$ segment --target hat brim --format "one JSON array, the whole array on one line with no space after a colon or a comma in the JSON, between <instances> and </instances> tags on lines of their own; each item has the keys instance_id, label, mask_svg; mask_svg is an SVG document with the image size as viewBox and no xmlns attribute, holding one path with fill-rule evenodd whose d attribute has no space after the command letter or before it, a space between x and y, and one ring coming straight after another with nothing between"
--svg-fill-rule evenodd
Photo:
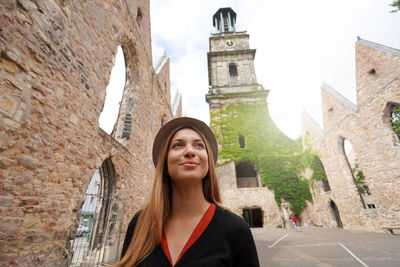
<instances>
[{"instance_id":1,"label":"hat brim","mask_svg":"<svg viewBox=\"0 0 400 267\"><path fill-rule=\"evenodd\" d=\"M168 122L160 129L155 138L153 145L152 156L155 167L157 164L158 158L162 148L170 135L180 129L187 128L191 128L195 130L200 132L207 140L210 146L214 161L214 164L216 164L218 156L218 148L217 141L214 134L208 126L203 122L199 120L193 118L187 117L181 117L172 120Z\"/></svg>"}]
</instances>

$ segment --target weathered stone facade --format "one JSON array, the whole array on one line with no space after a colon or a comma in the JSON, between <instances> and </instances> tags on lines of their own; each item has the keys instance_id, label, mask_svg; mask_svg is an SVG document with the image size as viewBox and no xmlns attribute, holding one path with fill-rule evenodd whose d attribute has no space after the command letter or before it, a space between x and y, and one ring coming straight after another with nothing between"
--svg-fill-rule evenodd
<instances>
[{"instance_id":1,"label":"weathered stone facade","mask_svg":"<svg viewBox=\"0 0 400 267\"><path fill-rule=\"evenodd\" d=\"M68 266L71 259L70 240L74 238L80 209L86 196L85 191L96 169L100 169L103 177L102 191L108 191L107 209L103 207L101 214L114 218L99 224L97 236L92 237L92 249L98 251L108 246L118 246L119 231L124 232L132 214L137 211L144 202L152 182L154 169L151 157L152 141L161 124L172 118L169 88L169 61L165 64L159 75L155 74L152 64L149 6L149 0L127 1L47 1L12 0L3 2L0 6L0 77L0 266ZM126 82L117 123L111 136L98 128L98 120L104 104L106 90L118 45L122 45L126 61ZM111 239L103 243L93 241L104 239L106 232Z\"/></svg>"},{"instance_id":2,"label":"weathered stone facade","mask_svg":"<svg viewBox=\"0 0 400 267\"><path fill-rule=\"evenodd\" d=\"M321 87L323 111L323 129L307 114L303 114L303 138L309 140L303 145L311 145L312 149L319 153L328 178L331 190L326 192L316 185L314 189L314 202L309 204L307 208L302 214L303 220L322 226L334 227L341 223L343 228L376 231L382 231L382 227L398 225L400 218L400 140L392 125L391 108L400 105L400 51L382 45L359 39L356 44L357 105L352 103L326 84ZM346 158L344 140L349 140L352 145L354 157L358 160L360 168L365 176L365 183L369 188L371 195L361 194L357 188L355 181L355 175L351 168L351 159ZM332 201L337 208L341 222L335 218L332 208Z\"/></svg>"}]
</instances>

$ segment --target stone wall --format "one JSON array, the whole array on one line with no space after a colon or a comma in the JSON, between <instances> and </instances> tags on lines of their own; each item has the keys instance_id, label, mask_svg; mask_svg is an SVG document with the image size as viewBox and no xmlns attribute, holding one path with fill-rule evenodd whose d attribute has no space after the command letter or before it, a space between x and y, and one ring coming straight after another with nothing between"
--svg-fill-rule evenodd
<instances>
[{"instance_id":1,"label":"stone wall","mask_svg":"<svg viewBox=\"0 0 400 267\"><path fill-rule=\"evenodd\" d=\"M353 104L327 85L322 86L322 98L324 117L324 128L322 132L308 116L303 116L303 136L308 136L312 144L312 148L320 154L331 188L331 192L314 192L314 202L302 213L317 225L326 226L334 226L331 208L329 204L332 199L339 211L344 228L377 231L382 231L383 226L397 225L400 218L399 204L400 196L400 141L393 128L391 121L390 107L394 104L400 104L400 51L360 39L356 44L357 88L357 105ZM349 140L353 147L355 156L358 160L360 167L366 178L366 182L372 195L362 198L354 181L354 175L346 158L343 144L345 139ZM375 204L376 208L368 208L365 204L371 203ZM373 67L375 71L370 72Z\"/></svg>"},{"instance_id":2,"label":"stone wall","mask_svg":"<svg viewBox=\"0 0 400 267\"><path fill-rule=\"evenodd\" d=\"M265 187L237 188L235 166L234 162L230 162L216 168L222 199L222 204L233 212L242 217L243 209L248 208L261 208L263 212L263 225L275 227L281 224L281 214L274 198L274 192ZM260 178L258 174L258 181Z\"/></svg>"},{"instance_id":3,"label":"stone wall","mask_svg":"<svg viewBox=\"0 0 400 267\"><path fill-rule=\"evenodd\" d=\"M153 170L151 155L152 141L161 124L162 115L167 120L172 118L169 95L159 81L153 69L151 59L149 1L48 1L10 0L0 4L0 78L0 266L68 266L71 258L70 241L74 236L80 208L85 198L85 191L95 170L100 168L105 160L110 158L115 172L113 195L116 202L120 203L118 210L122 221L122 238L131 217L143 204L152 182ZM98 120L104 105L106 90L118 45L123 47L127 68L127 78L118 121L111 136L99 129ZM129 140L121 135L127 113L131 115L131 129Z\"/></svg>"}]
</instances>

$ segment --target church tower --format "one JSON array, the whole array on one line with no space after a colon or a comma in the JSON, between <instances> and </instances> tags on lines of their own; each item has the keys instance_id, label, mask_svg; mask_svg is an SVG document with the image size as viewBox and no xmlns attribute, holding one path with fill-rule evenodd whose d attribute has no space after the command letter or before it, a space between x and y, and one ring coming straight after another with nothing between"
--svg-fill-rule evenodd
<instances>
[{"instance_id":1,"label":"church tower","mask_svg":"<svg viewBox=\"0 0 400 267\"><path fill-rule=\"evenodd\" d=\"M210 110L223 107L228 104L242 102L252 103L266 100L269 91L264 89L261 85L257 83L254 65L254 61L256 49L250 49L249 42L249 36L246 31L236 32L236 13L230 8L221 8L213 15L213 24L219 33L212 34L209 41L208 64L209 85L210 87L206 99L210 106Z\"/></svg>"},{"instance_id":2,"label":"church tower","mask_svg":"<svg viewBox=\"0 0 400 267\"><path fill-rule=\"evenodd\" d=\"M221 8L213 15L213 24L218 33L211 34L209 41L208 64L209 90L206 96L210 111L210 126L217 138L219 146L219 156L217 172L223 203L233 211L244 218L251 226L276 225L282 221L278 206L281 206L281 198L286 199L290 202L298 201L290 198L291 193L281 187L287 182L285 177L294 177L295 188L307 191L306 185L302 185L297 177L281 171L289 170L296 171L292 167L281 168L293 159L290 155L301 150L300 146L281 132L276 126L269 115L267 99L269 91L257 82L254 65L256 50L249 47L249 36L246 31L236 31L236 13L230 8ZM305 207L305 200L302 198L300 207ZM289 217L285 212L282 216ZM282 207L288 207L285 202ZM295 211L300 213L300 208ZM310 199L308 195L304 198Z\"/></svg>"}]
</instances>

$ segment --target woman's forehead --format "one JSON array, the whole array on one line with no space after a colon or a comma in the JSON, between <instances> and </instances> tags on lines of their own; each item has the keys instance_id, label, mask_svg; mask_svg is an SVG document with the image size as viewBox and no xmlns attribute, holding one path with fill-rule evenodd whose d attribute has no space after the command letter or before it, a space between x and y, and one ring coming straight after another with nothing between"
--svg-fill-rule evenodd
<instances>
[{"instance_id":1,"label":"woman's forehead","mask_svg":"<svg viewBox=\"0 0 400 267\"><path fill-rule=\"evenodd\" d=\"M200 134L196 131L190 128L185 128L178 130L174 135L173 134L172 141L178 139L192 139L196 140L199 139L203 141L204 141Z\"/></svg>"}]
</instances>

